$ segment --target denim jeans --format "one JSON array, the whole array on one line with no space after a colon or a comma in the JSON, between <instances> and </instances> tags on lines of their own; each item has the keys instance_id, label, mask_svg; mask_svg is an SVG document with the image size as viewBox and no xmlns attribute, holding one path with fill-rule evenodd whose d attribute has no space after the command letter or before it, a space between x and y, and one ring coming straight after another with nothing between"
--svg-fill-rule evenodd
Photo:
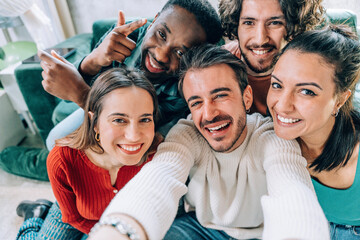
<instances>
[{"instance_id":1,"label":"denim jeans","mask_svg":"<svg viewBox=\"0 0 360 240\"><path fill-rule=\"evenodd\" d=\"M57 202L55 202L50 209L49 212L44 220L40 218L30 218L25 221L21 227L17 236L16 240L44 239L55 239L78 240L85 240L87 237L87 235L81 232L70 225L61 221L62 215Z\"/></svg>"},{"instance_id":2,"label":"denim jeans","mask_svg":"<svg viewBox=\"0 0 360 240\"><path fill-rule=\"evenodd\" d=\"M331 240L360 240L360 226L343 225L330 222L330 232Z\"/></svg>"},{"instance_id":3,"label":"denim jeans","mask_svg":"<svg viewBox=\"0 0 360 240\"><path fill-rule=\"evenodd\" d=\"M66 136L74 131L78 128L80 127L84 120L84 111L81 107L67 117L56 125L50 132L46 140L46 145L49 151L55 146L55 140L57 140Z\"/></svg>"},{"instance_id":4,"label":"denim jeans","mask_svg":"<svg viewBox=\"0 0 360 240\"><path fill-rule=\"evenodd\" d=\"M223 231L204 227L198 222L196 217L195 212L191 212L180 215L176 218L171 226L169 230L163 240L173 240L177 239L186 240L236 240L228 235Z\"/></svg>"}]
</instances>

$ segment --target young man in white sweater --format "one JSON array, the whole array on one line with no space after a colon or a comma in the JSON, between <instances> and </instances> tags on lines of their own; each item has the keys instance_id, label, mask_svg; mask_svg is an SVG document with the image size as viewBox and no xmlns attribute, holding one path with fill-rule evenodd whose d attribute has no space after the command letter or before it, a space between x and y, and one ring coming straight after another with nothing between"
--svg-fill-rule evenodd
<instances>
[{"instance_id":1,"label":"young man in white sweater","mask_svg":"<svg viewBox=\"0 0 360 240\"><path fill-rule=\"evenodd\" d=\"M179 89L189 106L192 116L187 120L180 120L170 131L164 143L160 144L158 151L153 160L143 167L139 174L124 187L112 201L91 235L91 239L124 239L251 239L255 238L274 239L329 239L329 234L326 219L317 201L306 166L306 161L301 155L300 149L295 141L286 141L276 137L271 120L258 114L246 115L246 111L250 108L252 101L252 89L247 83L245 68L231 53L218 47L203 46L186 54L182 59L182 73L179 84ZM179 216L174 220L179 200L185 193L186 213ZM186 187L185 182L189 175L189 182Z\"/></svg>"}]
</instances>

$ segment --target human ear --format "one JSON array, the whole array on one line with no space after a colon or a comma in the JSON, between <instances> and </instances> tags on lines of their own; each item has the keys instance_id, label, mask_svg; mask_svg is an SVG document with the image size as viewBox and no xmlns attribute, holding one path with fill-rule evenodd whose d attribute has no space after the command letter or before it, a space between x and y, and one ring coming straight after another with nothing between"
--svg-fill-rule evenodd
<instances>
[{"instance_id":1,"label":"human ear","mask_svg":"<svg viewBox=\"0 0 360 240\"><path fill-rule=\"evenodd\" d=\"M340 94L339 94L336 106L335 106L337 110L338 111L345 103L349 98L350 97L352 93L350 89L349 89L344 92Z\"/></svg>"},{"instance_id":2,"label":"human ear","mask_svg":"<svg viewBox=\"0 0 360 240\"><path fill-rule=\"evenodd\" d=\"M253 101L253 96L252 89L250 85L246 85L248 86L244 89L243 94L243 101L245 106L245 110L247 111L251 108Z\"/></svg>"},{"instance_id":3,"label":"human ear","mask_svg":"<svg viewBox=\"0 0 360 240\"><path fill-rule=\"evenodd\" d=\"M90 111L88 111L88 116L90 120L92 120L94 115L94 113Z\"/></svg>"},{"instance_id":4,"label":"human ear","mask_svg":"<svg viewBox=\"0 0 360 240\"><path fill-rule=\"evenodd\" d=\"M93 112L89 111L88 110L88 115L90 122L93 120L94 114ZM97 132L98 132L98 130L97 126L94 126L94 131Z\"/></svg>"}]
</instances>

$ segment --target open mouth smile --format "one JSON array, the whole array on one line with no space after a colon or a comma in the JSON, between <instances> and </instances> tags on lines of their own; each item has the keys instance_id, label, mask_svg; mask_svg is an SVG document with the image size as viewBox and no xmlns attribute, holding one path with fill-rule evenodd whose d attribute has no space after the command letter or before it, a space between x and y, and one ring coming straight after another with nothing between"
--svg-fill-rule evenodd
<instances>
[{"instance_id":1,"label":"open mouth smile","mask_svg":"<svg viewBox=\"0 0 360 240\"><path fill-rule=\"evenodd\" d=\"M265 55L273 50L273 48L269 48L271 49L261 49L263 50L250 49L252 52L253 53L256 55L261 56Z\"/></svg>"},{"instance_id":2,"label":"open mouth smile","mask_svg":"<svg viewBox=\"0 0 360 240\"><path fill-rule=\"evenodd\" d=\"M148 71L152 73L158 73L166 71L166 68L159 63L152 57L150 53L148 53L145 60L145 65Z\"/></svg>"},{"instance_id":3,"label":"open mouth smile","mask_svg":"<svg viewBox=\"0 0 360 240\"><path fill-rule=\"evenodd\" d=\"M143 144L130 145L124 144L119 144L118 147L124 152L128 154L135 154L139 152L140 152L141 148L142 148Z\"/></svg>"},{"instance_id":4,"label":"open mouth smile","mask_svg":"<svg viewBox=\"0 0 360 240\"><path fill-rule=\"evenodd\" d=\"M228 128L230 124L229 122L225 123L224 123L214 127L208 128L210 127L206 127L204 128L210 132L210 133L219 132Z\"/></svg>"},{"instance_id":5,"label":"open mouth smile","mask_svg":"<svg viewBox=\"0 0 360 240\"><path fill-rule=\"evenodd\" d=\"M301 121L301 119L290 118L286 118L281 116L277 114L277 119L282 123L287 124L291 124L296 123Z\"/></svg>"}]
</instances>

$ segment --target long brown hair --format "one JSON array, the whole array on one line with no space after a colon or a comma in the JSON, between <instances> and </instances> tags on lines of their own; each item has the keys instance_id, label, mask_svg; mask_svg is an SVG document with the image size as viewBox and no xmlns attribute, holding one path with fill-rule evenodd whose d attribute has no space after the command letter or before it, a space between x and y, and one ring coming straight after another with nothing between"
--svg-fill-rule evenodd
<instances>
[{"instance_id":1,"label":"long brown hair","mask_svg":"<svg viewBox=\"0 0 360 240\"><path fill-rule=\"evenodd\" d=\"M355 94L355 86L360 77L360 44L356 35L350 27L342 25L331 25L321 30L308 31L298 36L283 49L282 54L290 50L297 51L301 53L313 53L319 55L323 60L327 64L334 68L334 73L333 80L335 84L335 95L350 90ZM353 94L339 110L338 116L335 119L335 124L322 152L313 162L310 167L319 172L324 170L329 171L339 166L345 166L351 157L356 146L360 140L360 114L358 110L353 107Z\"/></svg>"},{"instance_id":2,"label":"long brown hair","mask_svg":"<svg viewBox=\"0 0 360 240\"><path fill-rule=\"evenodd\" d=\"M88 95L84 111L84 121L80 127L72 133L65 137L56 141L56 145L69 147L81 150L90 149L97 153L103 153L104 151L100 144L95 138L95 132L94 127L98 124L98 119L102 111L104 97L109 93L116 89L130 87L134 86L146 90L151 96L153 101L154 111L153 113L155 124L158 119L159 114L157 97L155 89L148 79L144 76L142 72L133 69L129 69L125 67L113 68L102 73L95 81ZM153 151L153 145L158 145L159 141L159 135L156 134L152 145L148 151ZM93 113L93 117L91 119L88 114L89 110Z\"/></svg>"}]
</instances>

